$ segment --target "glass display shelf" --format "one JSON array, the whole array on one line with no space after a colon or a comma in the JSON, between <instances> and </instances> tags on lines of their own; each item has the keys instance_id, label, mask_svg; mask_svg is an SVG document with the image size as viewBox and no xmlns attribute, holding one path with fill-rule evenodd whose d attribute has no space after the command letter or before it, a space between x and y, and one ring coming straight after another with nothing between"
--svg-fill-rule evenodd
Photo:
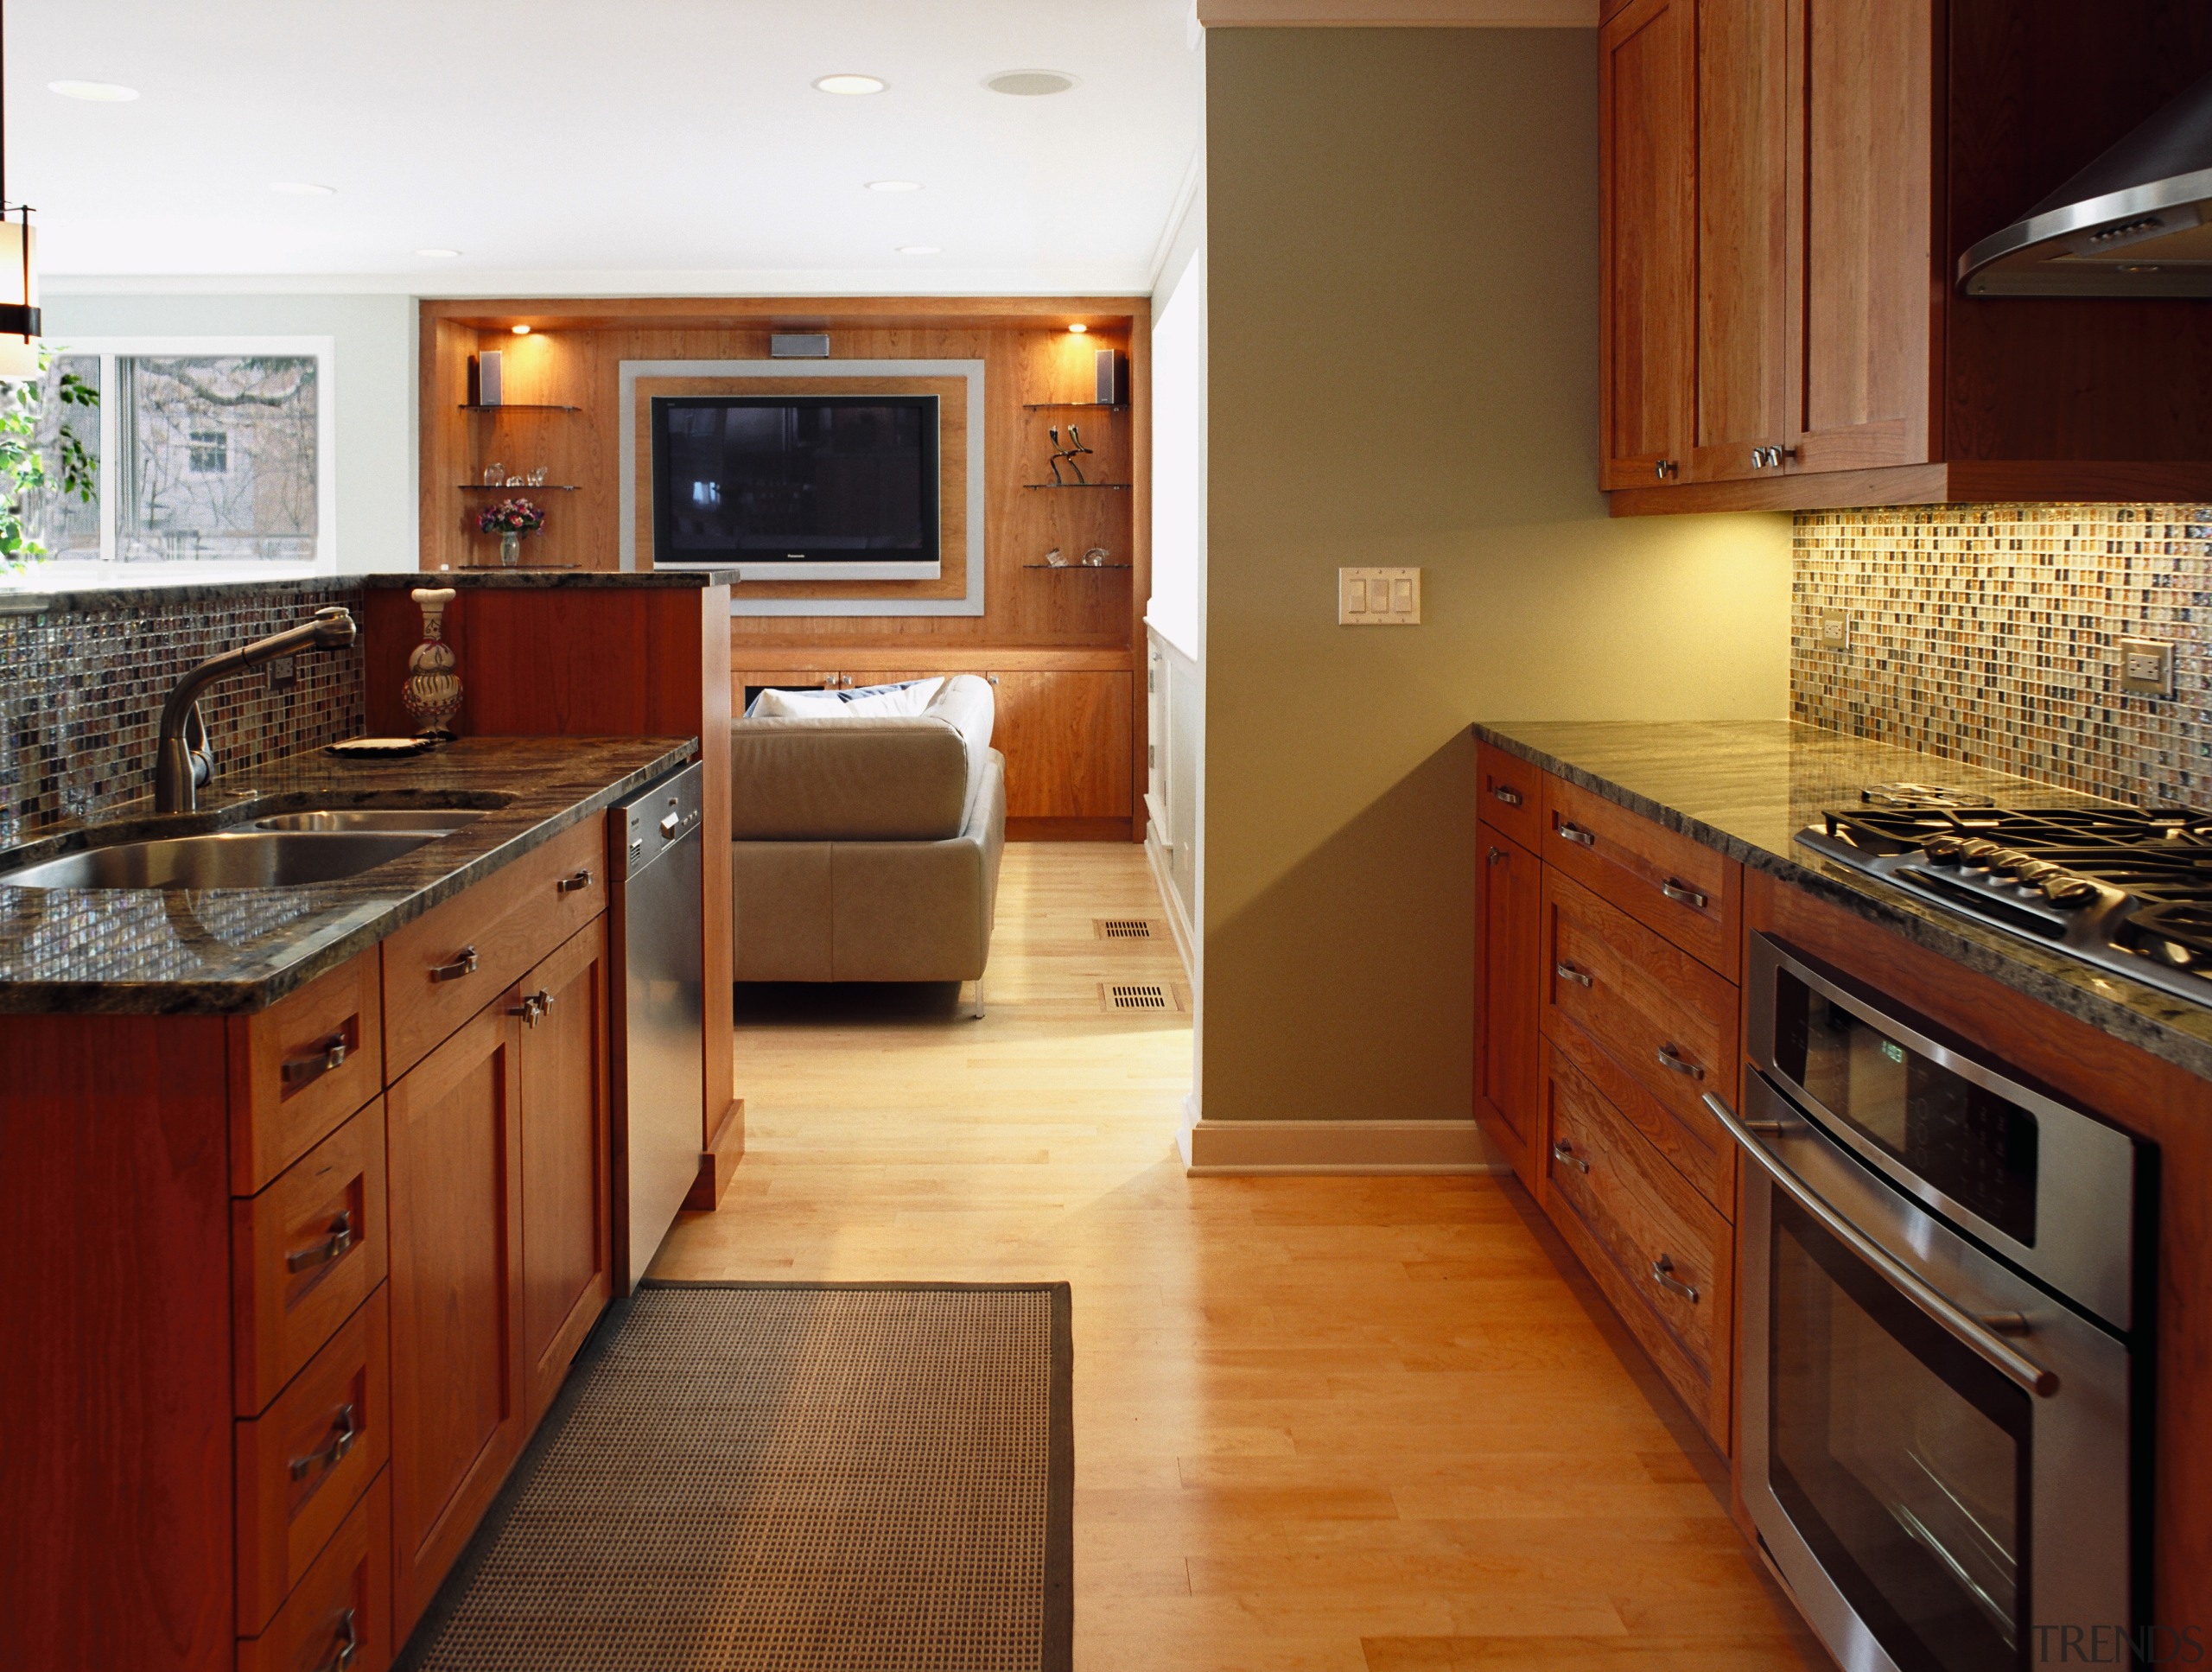
<instances>
[{"instance_id":1,"label":"glass display shelf","mask_svg":"<svg viewBox=\"0 0 2212 1672\"><path fill-rule=\"evenodd\" d=\"M1102 490L1130 491L1134 484L1116 482L1082 482L1047 483L1026 483L1022 485L1025 489L1034 491L1071 490Z\"/></svg>"},{"instance_id":2,"label":"glass display shelf","mask_svg":"<svg viewBox=\"0 0 2212 1672\"><path fill-rule=\"evenodd\" d=\"M579 491L580 485L550 483L526 484L485 483L470 484L465 483L457 485L460 491L526 493L531 492L569 492Z\"/></svg>"},{"instance_id":3,"label":"glass display shelf","mask_svg":"<svg viewBox=\"0 0 2212 1672\"><path fill-rule=\"evenodd\" d=\"M476 404L461 403L459 409L467 411L486 412L515 411L553 411L575 413L583 410L580 406L568 404L522 403Z\"/></svg>"},{"instance_id":4,"label":"glass display shelf","mask_svg":"<svg viewBox=\"0 0 2212 1672\"><path fill-rule=\"evenodd\" d=\"M1116 411L1128 410L1128 402L1108 403L1090 402L1052 402L1024 404L1024 410L1032 411L1061 410L1094 410Z\"/></svg>"},{"instance_id":5,"label":"glass display shelf","mask_svg":"<svg viewBox=\"0 0 2212 1672\"><path fill-rule=\"evenodd\" d=\"M1077 563L1057 565L1046 563L1025 563L1020 567L1030 569L1074 571L1085 570L1097 572L1118 570L1126 571L1132 569L1133 565L1125 563L1088 564Z\"/></svg>"}]
</instances>

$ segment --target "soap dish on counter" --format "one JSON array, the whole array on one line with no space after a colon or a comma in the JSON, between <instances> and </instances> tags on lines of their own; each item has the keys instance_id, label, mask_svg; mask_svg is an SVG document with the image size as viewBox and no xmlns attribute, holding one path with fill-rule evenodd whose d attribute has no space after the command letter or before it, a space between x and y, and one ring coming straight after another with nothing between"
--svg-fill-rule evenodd
<instances>
[{"instance_id":1,"label":"soap dish on counter","mask_svg":"<svg viewBox=\"0 0 2212 1672\"><path fill-rule=\"evenodd\" d=\"M426 737L361 737L341 741L325 746L324 753L344 759L393 759L412 757L435 749L442 740Z\"/></svg>"}]
</instances>

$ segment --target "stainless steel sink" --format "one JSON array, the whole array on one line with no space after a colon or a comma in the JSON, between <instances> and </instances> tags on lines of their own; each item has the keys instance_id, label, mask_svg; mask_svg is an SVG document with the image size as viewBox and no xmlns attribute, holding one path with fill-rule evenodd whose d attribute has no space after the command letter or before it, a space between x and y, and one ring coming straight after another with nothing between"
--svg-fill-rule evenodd
<instances>
[{"instance_id":1,"label":"stainless steel sink","mask_svg":"<svg viewBox=\"0 0 2212 1672\"><path fill-rule=\"evenodd\" d=\"M247 889L282 887L334 881L359 874L437 839L432 831L405 832L240 831L116 844L69 855L11 872L0 872L0 887L62 889Z\"/></svg>"},{"instance_id":2,"label":"stainless steel sink","mask_svg":"<svg viewBox=\"0 0 2212 1672\"><path fill-rule=\"evenodd\" d=\"M261 831L332 833L363 831L442 835L459 830L484 816L480 810L427 808L420 809L356 809L307 811L255 819L251 829Z\"/></svg>"}]
</instances>

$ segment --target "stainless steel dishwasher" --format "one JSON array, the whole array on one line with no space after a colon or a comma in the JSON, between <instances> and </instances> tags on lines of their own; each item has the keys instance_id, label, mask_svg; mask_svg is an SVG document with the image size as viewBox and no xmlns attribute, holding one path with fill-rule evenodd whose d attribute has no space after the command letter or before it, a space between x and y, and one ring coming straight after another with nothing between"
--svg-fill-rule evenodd
<instances>
[{"instance_id":1,"label":"stainless steel dishwasher","mask_svg":"<svg viewBox=\"0 0 2212 1672\"><path fill-rule=\"evenodd\" d=\"M614 990L619 998L612 1065L616 1293L626 1295L645 1274L697 1176L703 1144L703 974L702 766L696 762L614 806L621 846L611 893Z\"/></svg>"}]
</instances>

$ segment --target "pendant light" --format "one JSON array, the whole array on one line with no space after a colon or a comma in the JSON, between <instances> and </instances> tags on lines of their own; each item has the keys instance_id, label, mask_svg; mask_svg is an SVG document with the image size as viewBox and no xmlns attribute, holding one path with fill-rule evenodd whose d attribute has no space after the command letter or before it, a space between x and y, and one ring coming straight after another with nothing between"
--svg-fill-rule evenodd
<instances>
[{"instance_id":1,"label":"pendant light","mask_svg":"<svg viewBox=\"0 0 2212 1672\"><path fill-rule=\"evenodd\" d=\"M30 206L9 204L5 189L4 9L0 6L0 379L18 380L40 377L41 315L37 302L35 270L35 233L30 223Z\"/></svg>"}]
</instances>

